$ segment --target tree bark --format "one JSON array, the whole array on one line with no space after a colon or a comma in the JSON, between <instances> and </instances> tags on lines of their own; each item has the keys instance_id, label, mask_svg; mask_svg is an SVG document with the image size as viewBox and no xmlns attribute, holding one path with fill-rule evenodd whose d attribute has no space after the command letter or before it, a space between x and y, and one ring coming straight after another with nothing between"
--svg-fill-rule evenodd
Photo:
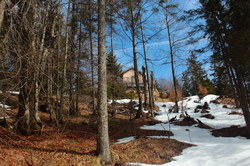
<instances>
[{"instance_id":1,"label":"tree bark","mask_svg":"<svg viewBox=\"0 0 250 166\"><path fill-rule=\"evenodd\" d=\"M34 66L34 60L37 54L36 50L35 23L35 15L37 7L37 1L28 0L19 4L20 6L19 18L17 19L18 27L18 32L21 32L22 37L24 37L28 40L24 40L23 38L16 39L19 45L17 49L19 54L21 55L21 62L19 87L20 91L19 96L19 109L16 117L17 119L17 127L16 125L17 130L23 134L29 134L30 129L39 129L42 125L41 121L35 108L34 96L36 89L30 87L34 86L33 85L37 86L35 79L35 75L30 72L30 66Z\"/></svg>"},{"instance_id":2,"label":"tree bark","mask_svg":"<svg viewBox=\"0 0 250 166\"><path fill-rule=\"evenodd\" d=\"M148 100L148 90L147 81L146 74L146 70L144 66L142 66L142 73L143 77L144 91L144 107L147 107L149 103Z\"/></svg>"},{"instance_id":3,"label":"tree bark","mask_svg":"<svg viewBox=\"0 0 250 166\"><path fill-rule=\"evenodd\" d=\"M148 103L149 103L151 116L154 117L153 108L154 107L152 99L153 92L151 91L150 84L149 73L148 66L148 62L146 48L145 36L144 33L143 26L141 18L140 17L140 21L141 33L143 45L144 57L145 66L146 78L147 83L146 84L147 87L146 88L144 84L144 88L148 90L147 94L149 94Z\"/></svg>"},{"instance_id":4,"label":"tree bark","mask_svg":"<svg viewBox=\"0 0 250 166\"><path fill-rule=\"evenodd\" d=\"M76 113L79 114L79 91L80 73L81 59L81 55L82 51L81 53L82 47L81 48L82 44L81 46L82 42L82 24L80 23L79 35L78 52L77 62L76 77L76 93L75 91L76 98L75 96L76 100L76 108L75 106L76 110Z\"/></svg>"},{"instance_id":5,"label":"tree bark","mask_svg":"<svg viewBox=\"0 0 250 166\"><path fill-rule=\"evenodd\" d=\"M25 135L30 133L30 114L29 105L30 107L29 101L27 89L28 89L27 86L25 77L26 73L21 73L19 85L19 107L18 112L16 117L17 121L17 126L16 128L20 133ZM26 68L26 62L22 62L22 69Z\"/></svg>"},{"instance_id":6,"label":"tree bark","mask_svg":"<svg viewBox=\"0 0 250 166\"><path fill-rule=\"evenodd\" d=\"M154 73L155 72L151 71L151 88L150 86L151 92L151 97L152 107L156 106L155 105L154 90L155 92L155 84ZM154 113L152 113L153 118L154 117Z\"/></svg>"},{"instance_id":7,"label":"tree bark","mask_svg":"<svg viewBox=\"0 0 250 166\"><path fill-rule=\"evenodd\" d=\"M105 33L105 0L98 0L98 55L98 107L98 123L97 144L97 153L100 158L101 162L101 164L106 164L112 161L112 157L111 156L109 140L108 127L108 122L107 101L107 92L106 61L106 48L105 44L106 40Z\"/></svg>"},{"instance_id":8,"label":"tree bark","mask_svg":"<svg viewBox=\"0 0 250 166\"><path fill-rule=\"evenodd\" d=\"M175 73L174 62L173 47L171 37L169 22L167 14L166 15L166 19L167 31L168 35L169 47L170 51L171 63L172 74L174 87L175 97L175 107L174 112L177 113L179 112L178 101L177 86Z\"/></svg>"},{"instance_id":9,"label":"tree bark","mask_svg":"<svg viewBox=\"0 0 250 166\"><path fill-rule=\"evenodd\" d=\"M96 100L95 83L95 78L94 65L95 67L94 63L94 59L93 46L93 38L92 21L92 16L93 12L91 0L89 0L89 2L90 8L89 6L90 13L89 11L90 15L89 16L90 20L89 24L90 24L89 34L90 46L90 52L91 74L91 83L92 99L92 109L94 116L96 113Z\"/></svg>"},{"instance_id":10,"label":"tree bark","mask_svg":"<svg viewBox=\"0 0 250 166\"><path fill-rule=\"evenodd\" d=\"M66 25L66 33L65 50L64 58L63 75L62 82L60 90L60 106L58 119L62 124L63 120L62 117L64 105L64 90L66 82L67 81L66 78L67 65L68 53L69 37L68 25L69 21L70 9L70 1L68 4L67 19L65 27Z\"/></svg>"},{"instance_id":11,"label":"tree bark","mask_svg":"<svg viewBox=\"0 0 250 166\"><path fill-rule=\"evenodd\" d=\"M7 4L11 3L10 2L10 0L1 0L0 5L0 30L1 30L4 17L5 7L6 9Z\"/></svg>"},{"instance_id":12,"label":"tree bark","mask_svg":"<svg viewBox=\"0 0 250 166\"><path fill-rule=\"evenodd\" d=\"M137 55L136 44L137 46L136 38L135 21L134 15L132 2L130 0L129 3L129 7L131 18L131 29L132 37L133 53L134 69L134 73L136 86L136 90L139 101L139 107L135 118L140 118L142 114L142 98L140 88L139 79L139 75Z\"/></svg>"},{"instance_id":13,"label":"tree bark","mask_svg":"<svg viewBox=\"0 0 250 166\"><path fill-rule=\"evenodd\" d=\"M76 49L75 36L77 33L77 26L76 5L76 1L74 0L72 0L71 21L71 25L70 42L70 51L71 49L70 56L70 65L71 69L69 71L69 102L70 106L69 107L69 111L70 115L77 115L75 109L75 95L73 94L74 90L73 91L75 84L75 79L74 75L75 71L75 57Z\"/></svg>"},{"instance_id":14,"label":"tree bark","mask_svg":"<svg viewBox=\"0 0 250 166\"><path fill-rule=\"evenodd\" d=\"M247 128L247 132L249 139L250 137L250 118L249 105L250 103L248 103L247 92L245 88L243 83L243 79L241 73L242 73L241 68L242 67L236 66L235 69L236 69L236 73L238 86L238 92L240 104L245 120Z\"/></svg>"}]
</instances>

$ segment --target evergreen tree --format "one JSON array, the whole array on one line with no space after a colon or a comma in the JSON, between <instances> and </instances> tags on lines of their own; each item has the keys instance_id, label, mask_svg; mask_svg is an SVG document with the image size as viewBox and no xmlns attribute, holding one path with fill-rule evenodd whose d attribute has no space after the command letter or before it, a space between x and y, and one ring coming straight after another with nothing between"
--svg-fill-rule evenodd
<instances>
[{"instance_id":1,"label":"evergreen tree","mask_svg":"<svg viewBox=\"0 0 250 166\"><path fill-rule=\"evenodd\" d=\"M204 31L206 36L210 39L209 47L213 50L213 58L220 61L212 61L219 67L225 67L231 86L235 101L238 101L243 111L244 116L247 126L249 136L250 134L250 118L249 105L250 101L249 94L249 60L250 62L249 53L249 45L250 41L249 36L250 32L249 28L250 22L250 2L245 0L200 0L201 7L194 11L189 12L195 17L202 18L206 20L206 25L199 25L198 28Z\"/></svg>"},{"instance_id":2,"label":"evergreen tree","mask_svg":"<svg viewBox=\"0 0 250 166\"><path fill-rule=\"evenodd\" d=\"M109 53L107 56L107 76L109 81L108 82L108 90L107 88L108 93L108 97L109 99L113 99L125 97L126 93L124 84L120 83L122 82L122 68L120 64L118 64L117 59L112 53Z\"/></svg>"},{"instance_id":3,"label":"evergreen tree","mask_svg":"<svg viewBox=\"0 0 250 166\"><path fill-rule=\"evenodd\" d=\"M209 93L213 93L214 91L213 85L212 84L210 80L208 79L207 74L202 68L202 63L197 60L197 58L194 53L191 53L190 57L187 60L187 64L188 68L187 69L183 74L182 80L183 82L183 94L184 96L195 95L202 95L202 93L200 90L201 87L206 88L206 89Z\"/></svg>"},{"instance_id":4,"label":"evergreen tree","mask_svg":"<svg viewBox=\"0 0 250 166\"><path fill-rule=\"evenodd\" d=\"M226 96L233 97L232 89L231 88L230 84L230 80L226 71L226 68L224 64L221 60L217 58L219 57L214 54L211 58L211 68L213 72L212 74L213 78L213 80L212 81L215 87L215 94L220 95Z\"/></svg>"}]
</instances>

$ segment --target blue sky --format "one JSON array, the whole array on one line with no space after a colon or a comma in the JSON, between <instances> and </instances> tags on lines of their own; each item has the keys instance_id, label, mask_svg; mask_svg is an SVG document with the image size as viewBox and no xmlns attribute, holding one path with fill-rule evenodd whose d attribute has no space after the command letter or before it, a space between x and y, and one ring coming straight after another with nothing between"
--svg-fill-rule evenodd
<instances>
[{"instance_id":1,"label":"blue sky","mask_svg":"<svg viewBox=\"0 0 250 166\"><path fill-rule=\"evenodd\" d=\"M149 70L154 70L156 79L163 78L170 80L172 79L171 68L170 64L165 64L170 62L169 53L169 49L167 31L163 30L159 35L153 38L147 44L147 50L148 58L150 59L149 64ZM128 68L133 67L133 59L132 44L126 36L122 31L118 31L118 35L116 35L114 39L115 54L117 57L119 62L123 65L123 69L125 70ZM185 65L186 61L185 60L188 56L190 51L195 48L199 47L205 44L208 40L204 39L197 44L192 46L181 47L176 53L175 61L176 59L176 64L175 68L177 77L180 78L182 72L186 69ZM156 32L160 29L166 27L164 13L159 12L150 19L144 24L145 33L149 35L148 37ZM198 0L176 0L175 2L179 3L179 8L183 10L187 10L195 8L199 6ZM141 66L144 65L142 44L139 44L137 47L139 63L139 69L141 69ZM180 38L187 33L188 29L186 29L179 32L175 35L176 39ZM208 56L208 53L198 57L201 61ZM209 68L209 64L204 67L208 70ZM183 27L188 27L189 25L184 24Z\"/></svg>"}]
</instances>

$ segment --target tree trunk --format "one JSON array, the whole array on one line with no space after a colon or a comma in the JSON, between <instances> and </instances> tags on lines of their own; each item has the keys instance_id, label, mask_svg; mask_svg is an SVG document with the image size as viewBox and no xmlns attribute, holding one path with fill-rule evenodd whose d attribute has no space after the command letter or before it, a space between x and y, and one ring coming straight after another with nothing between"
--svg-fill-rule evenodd
<instances>
[{"instance_id":1,"label":"tree trunk","mask_svg":"<svg viewBox=\"0 0 250 166\"><path fill-rule=\"evenodd\" d=\"M76 115L75 106L75 95L73 95L74 90L73 90L75 86L75 79L74 75L75 71L75 57L76 49L75 36L77 33L77 26L76 9L76 1L74 0L72 0L72 10L71 26L70 43L70 48L71 50L70 55L71 53L70 60L71 70L69 72L69 100L70 106L69 111L70 115Z\"/></svg>"},{"instance_id":2,"label":"tree trunk","mask_svg":"<svg viewBox=\"0 0 250 166\"><path fill-rule=\"evenodd\" d=\"M140 90L139 75L137 59L137 55L136 44L137 46L136 37L135 24L135 20L134 15L132 2L130 0L129 4L129 8L132 19L131 17L131 28L132 36L133 52L134 69L135 82L136 84L136 90L139 101L139 107L135 118L140 118L142 114L142 99Z\"/></svg>"},{"instance_id":3,"label":"tree trunk","mask_svg":"<svg viewBox=\"0 0 250 166\"><path fill-rule=\"evenodd\" d=\"M25 73L22 73L21 77L20 75L19 92L19 107L18 112L16 117L17 121L17 125L16 128L20 133L25 135L30 133L30 119L29 100L28 96L26 80L25 75ZM26 63L25 65L23 61L22 65L22 69L25 68L26 68Z\"/></svg>"},{"instance_id":4,"label":"tree trunk","mask_svg":"<svg viewBox=\"0 0 250 166\"><path fill-rule=\"evenodd\" d=\"M62 59L58 57L60 57L61 44L60 40L61 42L61 28L57 28L59 29L56 32L56 37L55 48L57 48L56 55L57 53L58 59L57 57L56 68L56 72L57 70L56 77L56 84L57 82L56 89L56 106L55 110L56 114L56 120L57 126L59 126L60 114L60 103L59 101L60 97L60 93L61 87L58 85L60 85L59 80L60 82L60 66L59 68L60 64L60 59ZM59 12L60 8L59 10L59 5L57 5L56 12L58 15L55 16L56 19L58 19ZM56 25L58 24L57 22Z\"/></svg>"},{"instance_id":5,"label":"tree trunk","mask_svg":"<svg viewBox=\"0 0 250 166\"><path fill-rule=\"evenodd\" d=\"M112 88L111 86L111 92L112 100L111 107L112 117L114 117L116 113L115 108L115 87L114 89L115 84L115 82L114 84L116 78L115 77L115 70L113 66L111 74L111 82L112 80L111 84ZM112 14L113 14L111 11L110 15L110 19L109 17L110 21L109 23L110 25L110 37L111 49L111 53L114 57L114 48L113 33L113 21ZM111 8L110 10L112 10Z\"/></svg>"},{"instance_id":6,"label":"tree trunk","mask_svg":"<svg viewBox=\"0 0 250 166\"><path fill-rule=\"evenodd\" d=\"M175 74L174 62L173 47L171 37L170 28L168 20L168 17L166 13L166 22L168 35L169 47L170 51L171 63L172 74L174 87L175 97L175 107L174 112L177 113L179 112L178 101L177 86Z\"/></svg>"},{"instance_id":7,"label":"tree trunk","mask_svg":"<svg viewBox=\"0 0 250 166\"><path fill-rule=\"evenodd\" d=\"M1 0L0 3L0 30L1 30L4 17L4 15L5 9L8 3L10 3L10 0Z\"/></svg>"},{"instance_id":8,"label":"tree trunk","mask_svg":"<svg viewBox=\"0 0 250 166\"><path fill-rule=\"evenodd\" d=\"M109 140L108 127L108 122L107 101L107 90L106 69L106 48L105 44L106 40L105 33L105 0L98 0L98 55L99 53L98 62L98 125L97 146L97 153L100 158L101 162L101 164L106 164L112 161L112 157L111 156Z\"/></svg>"},{"instance_id":9,"label":"tree trunk","mask_svg":"<svg viewBox=\"0 0 250 166\"><path fill-rule=\"evenodd\" d=\"M144 107L147 107L149 103L148 100L148 90L147 81L146 74L146 70L144 66L142 66L142 72L143 78L144 92Z\"/></svg>"},{"instance_id":10,"label":"tree trunk","mask_svg":"<svg viewBox=\"0 0 250 166\"><path fill-rule=\"evenodd\" d=\"M94 116L96 113L96 100L95 83L95 78L94 65L95 67L94 63L94 59L93 46L93 38L92 21L92 16L93 12L91 0L89 0L90 9L89 7L90 13L89 18L91 18L89 23L90 25L89 33L90 45L90 54L91 58L90 60L91 66L91 83L92 99L92 109Z\"/></svg>"},{"instance_id":11,"label":"tree trunk","mask_svg":"<svg viewBox=\"0 0 250 166\"><path fill-rule=\"evenodd\" d=\"M75 106L76 110L76 113L79 114L79 87L80 77L79 79L80 75L80 71L81 59L81 55L82 51L81 53L82 47L81 48L82 40L82 24L80 23L79 35L78 52L77 62L76 77L76 93L75 91L76 98L75 96L76 100L76 108Z\"/></svg>"},{"instance_id":12,"label":"tree trunk","mask_svg":"<svg viewBox=\"0 0 250 166\"><path fill-rule=\"evenodd\" d=\"M51 69L53 65L52 60L51 58L48 58L47 65L47 76L48 74L47 81L47 99L46 97L47 101L47 110L49 111L50 117L50 121L52 122L54 118L53 115L54 117L54 113L52 103L52 98L53 100L52 94L53 96L52 91L53 88L52 85L53 76L52 69Z\"/></svg>"},{"instance_id":13,"label":"tree trunk","mask_svg":"<svg viewBox=\"0 0 250 166\"><path fill-rule=\"evenodd\" d=\"M66 25L66 33L65 50L64 58L63 75L62 82L60 90L60 106L58 119L61 124L63 121L62 117L64 105L64 90L66 82L66 77L67 65L68 53L69 37L68 27L70 12L70 1L68 4L67 18L66 23L65 27Z\"/></svg>"},{"instance_id":14,"label":"tree trunk","mask_svg":"<svg viewBox=\"0 0 250 166\"><path fill-rule=\"evenodd\" d=\"M150 88L150 81L149 77L148 62L146 48L145 36L144 33L143 26L141 18L140 17L140 21L141 33L143 45L144 57L145 66L146 78L147 83L146 84L147 87L146 88L144 84L145 91L146 90L148 90L147 94L149 94L148 102L150 107L150 112L152 117L154 116L153 111L153 107L154 107L153 103L152 98L153 93Z\"/></svg>"},{"instance_id":15,"label":"tree trunk","mask_svg":"<svg viewBox=\"0 0 250 166\"><path fill-rule=\"evenodd\" d=\"M155 72L151 71L151 97L152 107L155 107L155 98L154 98L155 84L154 73ZM154 113L152 113L153 118L154 117Z\"/></svg>"},{"instance_id":16,"label":"tree trunk","mask_svg":"<svg viewBox=\"0 0 250 166\"><path fill-rule=\"evenodd\" d=\"M240 67L238 65L236 68L236 73L238 85L238 93L239 97L240 105L242 109L246 124L247 128L247 132L249 139L250 137L250 118L249 105L250 103L248 103L247 92L245 88L243 83L243 79L241 74L242 72Z\"/></svg>"},{"instance_id":17,"label":"tree trunk","mask_svg":"<svg viewBox=\"0 0 250 166\"><path fill-rule=\"evenodd\" d=\"M42 127L42 125L36 109L35 108L35 100L31 97L35 97L36 89L38 89L37 81L35 81L36 77L33 73L32 75L29 67L35 64L36 53L35 21L35 15L37 7L37 1L31 1L31 0L20 3L20 11L18 21L17 19L18 25L18 29L21 34L28 40L24 40L21 37L18 42L19 42L18 51L21 56L20 73L19 79L20 77L19 87L20 91L19 96L19 108L17 116L17 127L16 125L17 130L23 134L28 134L30 131L30 129L36 129ZM36 88L30 88L35 85ZM30 68L33 69L35 68Z\"/></svg>"}]
</instances>

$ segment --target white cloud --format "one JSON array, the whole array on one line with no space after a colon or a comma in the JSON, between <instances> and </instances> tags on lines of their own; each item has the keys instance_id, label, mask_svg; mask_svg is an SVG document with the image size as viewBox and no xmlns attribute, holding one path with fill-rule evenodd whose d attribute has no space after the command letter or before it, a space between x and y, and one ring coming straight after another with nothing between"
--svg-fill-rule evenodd
<instances>
[{"instance_id":1,"label":"white cloud","mask_svg":"<svg viewBox=\"0 0 250 166\"><path fill-rule=\"evenodd\" d=\"M146 44L146 48L147 47L159 46L168 44L168 41L159 41L161 42L157 42ZM114 51L117 53L121 53L122 51L122 53L130 51L134 50L133 49L133 47L129 47L129 48L118 49ZM141 45L136 47L138 48L136 49L140 49L144 47Z\"/></svg>"}]
</instances>

